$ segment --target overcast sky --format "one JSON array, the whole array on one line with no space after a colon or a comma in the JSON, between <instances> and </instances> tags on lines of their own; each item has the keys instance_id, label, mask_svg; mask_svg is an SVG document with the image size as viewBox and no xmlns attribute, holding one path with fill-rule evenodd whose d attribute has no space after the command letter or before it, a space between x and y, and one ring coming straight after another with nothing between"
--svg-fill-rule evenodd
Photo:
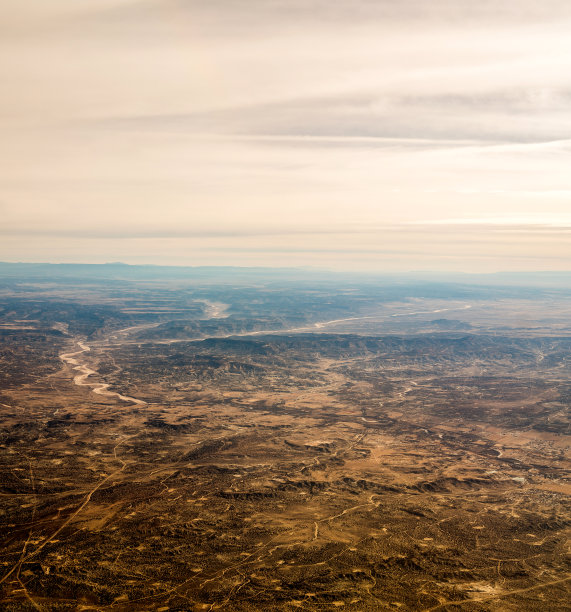
<instances>
[{"instance_id":1,"label":"overcast sky","mask_svg":"<svg viewBox=\"0 0 571 612\"><path fill-rule=\"evenodd\" d=\"M0 260L9 261L127 262L196 265L297 265L370 270L571 270L571 1L547 0L111 0L0 0Z\"/></svg>"}]
</instances>

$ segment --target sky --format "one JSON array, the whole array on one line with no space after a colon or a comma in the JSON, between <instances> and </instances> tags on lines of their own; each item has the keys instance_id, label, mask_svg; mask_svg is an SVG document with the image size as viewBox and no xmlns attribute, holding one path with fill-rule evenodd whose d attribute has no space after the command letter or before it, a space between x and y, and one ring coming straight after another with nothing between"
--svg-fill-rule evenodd
<instances>
[{"instance_id":1,"label":"sky","mask_svg":"<svg viewBox=\"0 0 571 612\"><path fill-rule=\"evenodd\" d=\"M507 270L571 270L571 2L554 0L85 0L0 0L0 261L112 262L184 265L296 266L388 272L425 270L479 272Z\"/></svg>"}]
</instances>

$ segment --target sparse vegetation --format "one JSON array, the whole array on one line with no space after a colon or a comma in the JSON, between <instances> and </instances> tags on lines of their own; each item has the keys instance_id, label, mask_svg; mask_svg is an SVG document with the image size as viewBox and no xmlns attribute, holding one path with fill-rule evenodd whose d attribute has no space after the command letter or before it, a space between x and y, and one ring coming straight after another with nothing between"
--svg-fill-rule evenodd
<instances>
[{"instance_id":1,"label":"sparse vegetation","mask_svg":"<svg viewBox=\"0 0 571 612\"><path fill-rule=\"evenodd\" d=\"M32 293L14 288L0 306L1 444L0 514L2 547L0 597L5 610L386 610L566 610L569 574L565 555L570 523L568 468L571 328L565 315L566 297L551 294L547 312L539 296L468 302L465 288L451 292L451 296L407 297L406 290L387 289L388 300L379 288L232 287L170 286L167 292L139 281L120 288L93 281L86 293L76 287L72 298L66 290L37 285ZM75 352L76 363L96 372L80 381L68 355ZM449 322L433 311L454 310ZM104 383L110 386L104 394L92 392ZM529 322L513 323L524 310Z\"/></svg>"}]
</instances>

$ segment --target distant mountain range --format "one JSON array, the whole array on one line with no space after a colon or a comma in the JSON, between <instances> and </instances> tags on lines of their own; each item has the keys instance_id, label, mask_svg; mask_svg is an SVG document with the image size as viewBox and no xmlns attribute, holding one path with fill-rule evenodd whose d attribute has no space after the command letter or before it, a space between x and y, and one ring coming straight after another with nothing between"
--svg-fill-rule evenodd
<instances>
[{"instance_id":1,"label":"distant mountain range","mask_svg":"<svg viewBox=\"0 0 571 612\"><path fill-rule=\"evenodd\" d=\"M83 279L140 280L194 280L220 282L287 281L310 281L314 280L333 281L337 279L393 285L416 283L447 283L473 285L571 288L571 271L519 272L501 272L484 274L433 272L383 273L337 271L313 268L290 268L211 266L185 266L133 265L117 262L102 264L0 262L0 278Z\"/></svg>"}]
</instances>

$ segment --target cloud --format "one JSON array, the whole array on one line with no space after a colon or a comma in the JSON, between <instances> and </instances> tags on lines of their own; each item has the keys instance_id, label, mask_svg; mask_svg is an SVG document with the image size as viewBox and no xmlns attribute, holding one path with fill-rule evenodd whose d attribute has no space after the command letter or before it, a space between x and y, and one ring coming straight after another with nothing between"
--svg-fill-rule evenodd
<instances>
[{"instance_id":1,"label":"cloud","mask_svg":"<svg viewBox=\"0 0 571 612\"><path fill-rule=\"evenodd\" d=\"M343 139L399 139L411 141L440 141L542 142L571 138L571 118L568 111L571 95L569 90L504 90L481 93L413 95L409 93L343 94L333 96L300 98L261 104L253 104L193 113L168 115L128 116L105 120L106 127L136 130L162 130L194 134L199 134Z\"/></svg>"},{"instance_id":2,"label":"cloud","mask_svg":"<svg viewBox=\"0 0 571 612\"><path fill-rule=\"evenodd\" d=\"M532 0L519 0L517 4L510 0L482 0L476 3L469 0L382 0L266 0L210 0L206 3L202 0L142 0L135 2L128 0L117 0L92 10L92 14L97 14L101 19L132 23L138 19L157 19L172 14L210 20L220 28L231 27L234 32L240 25L256 28L262 22L278 28L289 21L299 24L308 24L338 22L344 24L350 22L375 20L410 24L416 22L424 23L438 21L455 24L462 22L470 24L482 22L487 23L508 22L512 24L522 22L536 22L543 20L553 20L571 14L568 2L564 0L546 0L539 2Z\"/></svg>"},{"instance_id":3,"label":"cloud","mask_svg":"<svg viewBox=\"0 0 571 612\"><path fill-rule=\"evenodd\" d=\"M288 253L375 250L426 252L427 261L452 261L455 254L470 267L490 239L489 260L513 252L529 258L556 257L569 262L566 224L549 224L569 210L571 134L570 3L557 1L377 0L47 0L0 1L0 77L4 85L0 105L0 194L3 236L0 257L9 258L28 249L81 254L81 241L90 243L90 257L121 260L120 240L128 240L137 255L169 258L221 254L252 252L250 257L272 248Z\"/></svg>"}]
</instances>

